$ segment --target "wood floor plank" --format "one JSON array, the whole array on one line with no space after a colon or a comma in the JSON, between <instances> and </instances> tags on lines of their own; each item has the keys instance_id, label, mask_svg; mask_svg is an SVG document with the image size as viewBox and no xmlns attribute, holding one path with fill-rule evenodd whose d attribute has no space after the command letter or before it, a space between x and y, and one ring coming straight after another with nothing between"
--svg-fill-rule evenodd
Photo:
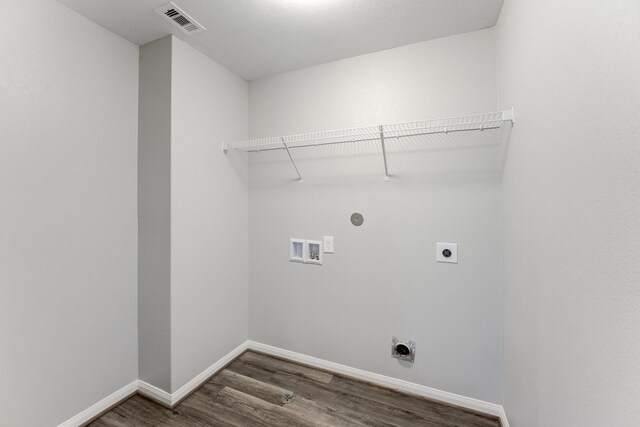
<instances>
[{"instance_id":1,"label":"wood floor plank","mask_svg":"<svg viewBox=\"0 0 640 427\"><path fill-rule=\"evenodd\" d=\"M337 394L328 384L305 377L281 371L275 372L265 381L278 386L289 389L294 390L294 402L300 397L325 404L337 408L356 422L370 426L393 427L404 425L425 425L426 421L420 417L400 411L396 416L397 410L359 397L345 394ZM253 362L241 361L242 365L236 364L234 369L239 369L252 375L262 369L269 370ZM251 370L247 372L245 368L250 366ZM430 425L439 425L433 421ZM257 376L265 377L261 373Z\"/></svg>"},{"instance_id":2,"label":"wood floor plank","mask_svg":"<svg viewBox=\"0 0 640 427\"><path fill-rule=\"evenodd\" d=\"M301 396L295 396L292 402L284 406L285 410L302 414L305 418L315 420L322 423L337 427L370 427L372 424L355 416L349 411L345 411L337 405L333 405L326 403L306 399Z\"/></svg>"},{"instance_id":3,"label":"wood floor plank","mask_svg":"<svg viewBox=\"0 0 640 427\"><path fill-rule=\"evenodd\" d=\"M193 395L197 395L202 397L205 399L213 399L224 387L224 385L215 383L211 380L202 385L202 386L193 393Z\"/></svg>"},{"instance_id":4,"label":"wood floor plank","mask_svg":"<svg viewBox=\"0 0 640 427\"><path fill-rule=\"evenodd\" d=\"M259 353L248 351L243 354L240 358L241 360L268 367L275 371L280 371L302 376L320 382L329 383L333 377L333 375L329 373L301 365L292 363L279 359L275 358Z\"/></svg>"},{"instance_id":5,"label":"wood floor plank","mask_svg":"<svg viewBox=\"0 0 640 427\"><path fill-rule=\"evenodd\" d=\"M155 403L145 398L139 396L135 396L112 410L131 422L128 426L147 426L170 427L202 427L202 424L189 419L189 418Z\"/></svg>"},{"instance_id":6,"label":"wood floor plank","mask_svg":"<svg viewBox=\"0 0 640 427\"><path fill-rule=\"evenodd\" d=\"M194 394L183 402L179 407L180 412L192 419L206 426L244 427L249 426L254 424L252 420L226 408L213 400L215 398L207 398L203 395L199 395Z\"/></svg>"},{"instance_id":7,"label":"wood floor plank","mask_svg":"<svg viewBox=\"0 0 640 427\"><path fill-rule=\"evenodd\" d=\"M433 425L443 425L455 427L494 427L499 425L497 419L483 416L437 402L412 396L392 390L376 386L337 375L333 375L330 383L336 386L335 390L324 396L334 399L336 394L341 394L347 396L359 405L371 407L376 412L384 411L382 418L393 425L394 421L388 419L389 414L393 419L408 422L418 422L413 415L420 415L423 423L429 422ZM293 363L279 360L279 369L273 375L282 377L286 373L295 373L295 369L285 366ZM260 365L269 366L259 358L246 357L243 362L259 369ZM373 402L362 402L361 397ZM289 378L289 381L295 381L295 378ZM401 412L408 412L412 414L403 414ZM306 378L310 379L313 377L307 375ZM294 388L291 384L288 388Z\"/></svg>"},{"instance_id":8,"label":"wood floor plank","mask_svg":"<svg viewBox=\"0 0 640 427\"><path fill-rule=\"evenodd\" d=\"M126 418L120 415L113 411L110 411L97 420L93 422L88 426L93 427L128 427L132 424Z\"/></svg>"},{"instance_id":9,"label":"wood floor plank","mask_svg":"<svg viewBox=\"0 0 640 427\"><path fill-rule=\"evenodd\" d=\"M363 382L340 376L334 376L331 383L337 392L360 396L381 404L392 406L417 414L434 421L445 423L447 425L464 427L468 426L475 427L495 427L497 420L494 418L490 418L437 402L420 398L382 387L373 386Z\"/></svg>"},{"instance_id":10,"label":"wood floor plank","mask_svg":"<svg viewBox=\"0 0 640 427\"><path fill-rule=\"evenodd\" d=\"M243 354L172 410L168 409L140 396L135 396L110 411L89 426L94 427L130 427L134 426L175 427L287 427L405 427L409 426L432 427L499 427L499 420L474 413L459 408L392 390L250 351ZM293 393L293 402L284 405L279 399L286 393Z\"/></svg>"},{"instance_id":11,"label":"wood floor plank","mask_svg":"<svg viewBox=\"0 0 640 427\"><path fill-rule=\"evenodd\" d=\"M211 382L222 386L226 386L245 393L263 400L267 402L281 406L283 405L281 399L283 395L292 393L291 391L274 385L269 384L235 372L225 369L213 378Z\"/></svg>"},{"instance_id":12,"label":"wood floor plank","mask_svg":"<svg viewBox=\"0 0 640 427\"><path fill-rule=\"evenodd\" d=\"M264 382L268 382L269 378L276 373L276 371L263 366L257 365L252 364L239 359L237 359L229 365L228 365L226 369L245 376Z\"/></svg>"},{"instance_id":13,"label":"wood floor plank","mask_svg":"<svg viewBox=\"0 0 640 427\"><path fill-rule=\"evenodd\" d=\"M277 373L271 378L274 383L294 389L299 396L318 402L338 408L342 412L347 414L352 418L367 425L378 426L391 426L398 427L410 425L433 426L445 426L449 424L439 423L437 419L427 419L414 413L400 409L396 407L378 402L372 401L357 395L338 392L329 385L310 381L285 373Z\"/></svg>"},{"instance_id":14,"label":"wood floor plank","mask_svg":"<svg viewBox=\"0 0 640 427\"><path fill-rule=\"evenodd\" d=\"M294 427L315 425L323 427L330 427L319 423L314 423L310 420L306 420L299 414L290 411L286 412L282 407L264 401L260 399L239 391L227 387L217 396L216 401L226 407L229 408L261 425L272 426L289 426Z\"/></svg>"}]
</instances>

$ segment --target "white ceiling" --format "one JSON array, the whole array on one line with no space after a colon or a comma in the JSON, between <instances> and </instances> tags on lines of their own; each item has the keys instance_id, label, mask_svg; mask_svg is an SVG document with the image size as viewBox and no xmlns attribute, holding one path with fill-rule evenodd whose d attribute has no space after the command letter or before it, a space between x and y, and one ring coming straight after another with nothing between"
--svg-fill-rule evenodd
<instances>
[{"instance_id":1,"label":"white ceiling","mask_svg":"<svg viewBox=\"0 0 640 427\"><path fill-rule=\"evenodd\" d=\"M372 52L494 26L502 6L503 0L174 0L175 4L197 21L206 27L207 31L189 37L173 27L154 12L155 8L165 4L170 0L58 0L64 4L106 28L140 46L172 32L232 71L249 80Z\"/></svg>"}]
</instances>

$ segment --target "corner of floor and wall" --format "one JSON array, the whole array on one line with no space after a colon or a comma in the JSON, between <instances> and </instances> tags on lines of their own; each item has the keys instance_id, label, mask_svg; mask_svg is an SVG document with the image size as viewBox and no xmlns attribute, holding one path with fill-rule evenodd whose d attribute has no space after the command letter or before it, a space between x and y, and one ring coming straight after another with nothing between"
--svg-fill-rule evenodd
<instances>
[{"instance_id":1,"label":"corner of floor and wall","mask_svg":"<svg viewBox=\"0 0 640 427\"><path fill-rule=\"evenodd\" d=\"M79 426L131 393L140 392L170 406L244 350L250 348L501 416L504 425L519 427L636 426L640 418L640 344L639 313L640 151L640 3L630 0L608 2L505 0L498 26L246 82L178 38L169 36L139 48L52 0L33 0L3 4L7 19L0 28L0 238L0 426ZM302 152L308 177L303 185L292 182L289 160L267 152L250 158L221 150L221 141L496 111L514 107L516 116L504 173L474 167L461 171L447 152L396 158L392 181L385 183L370 162L322 161ZM288 238L320 239L334 235L335 249L320 266L288 263ZM433 241L458 241L462 260L456 267L421 261ZM399 363L389 356L391 336L416 340L416 364ZM353 211L365 216L362 228L348 223Z\"/></svg>"}]
</instances>

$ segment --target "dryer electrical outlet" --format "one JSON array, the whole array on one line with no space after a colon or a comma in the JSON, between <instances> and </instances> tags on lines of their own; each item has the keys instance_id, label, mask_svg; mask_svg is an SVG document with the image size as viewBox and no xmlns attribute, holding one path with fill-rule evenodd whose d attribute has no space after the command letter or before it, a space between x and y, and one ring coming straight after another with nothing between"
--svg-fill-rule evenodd
<instances>
[{"instance_id":1,"label":"dryer electrical outlet","mask_svg":"<svg viewBox=\"0 0 640 427\"><path fill-rule=\"evenodd\" d=\"M458 251L456 243L439 243L439 241L436 245L436 261L444 263L458 263Z\"/></svg>"}]
</instances>

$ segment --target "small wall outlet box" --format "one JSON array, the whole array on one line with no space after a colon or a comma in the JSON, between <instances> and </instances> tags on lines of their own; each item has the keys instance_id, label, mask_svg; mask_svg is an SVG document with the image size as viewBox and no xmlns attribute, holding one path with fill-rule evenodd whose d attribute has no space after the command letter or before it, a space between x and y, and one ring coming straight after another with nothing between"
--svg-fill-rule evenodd
<instances>
[{"instance_id":1,"label":"small wall outlet box","mask_svg":"<svg viewBox=\"0 0 640 427\"><path fill-rule=\"evenodd\" d=\"M307 241L306 243L307 249L306 253L307 257L307 263L316 264L322 264L323 252L322 245L323 247L323 242L317 241Z\"/></svg>"},{"instance_id":2,"label":"small wall outlet box","mask_svg":"<svg viewBox=\"0 0 640 427\"><path fill-rule=\"evenodd\" d=\"M306 241L302 239L290 239L290 256L289 260L292 262L296 262L305 263L307 258L306 252L307 248Z\"/></svg>"},{"instance_id":3,"label":"small wall outlet box","mask_svg":"<svg viewBox=\"0 0 640 427\"><path fill-rule=\"evenodd\" d=\"M446 263L458 263L458 252L456 243L436 243L436 261Z\"/></svg>"},{"instance_id":4,"label":"small wall outlet box","mask_svg":"<svg viewBox=\"0 0 640 427\"><path fill-rule=\"evenodd\" d=\"M300 239L290 239L290 255L289 259L291 262L295 262L321 265L323 260L323 242L319 241Z\"/></svg>"}]
</instances>

